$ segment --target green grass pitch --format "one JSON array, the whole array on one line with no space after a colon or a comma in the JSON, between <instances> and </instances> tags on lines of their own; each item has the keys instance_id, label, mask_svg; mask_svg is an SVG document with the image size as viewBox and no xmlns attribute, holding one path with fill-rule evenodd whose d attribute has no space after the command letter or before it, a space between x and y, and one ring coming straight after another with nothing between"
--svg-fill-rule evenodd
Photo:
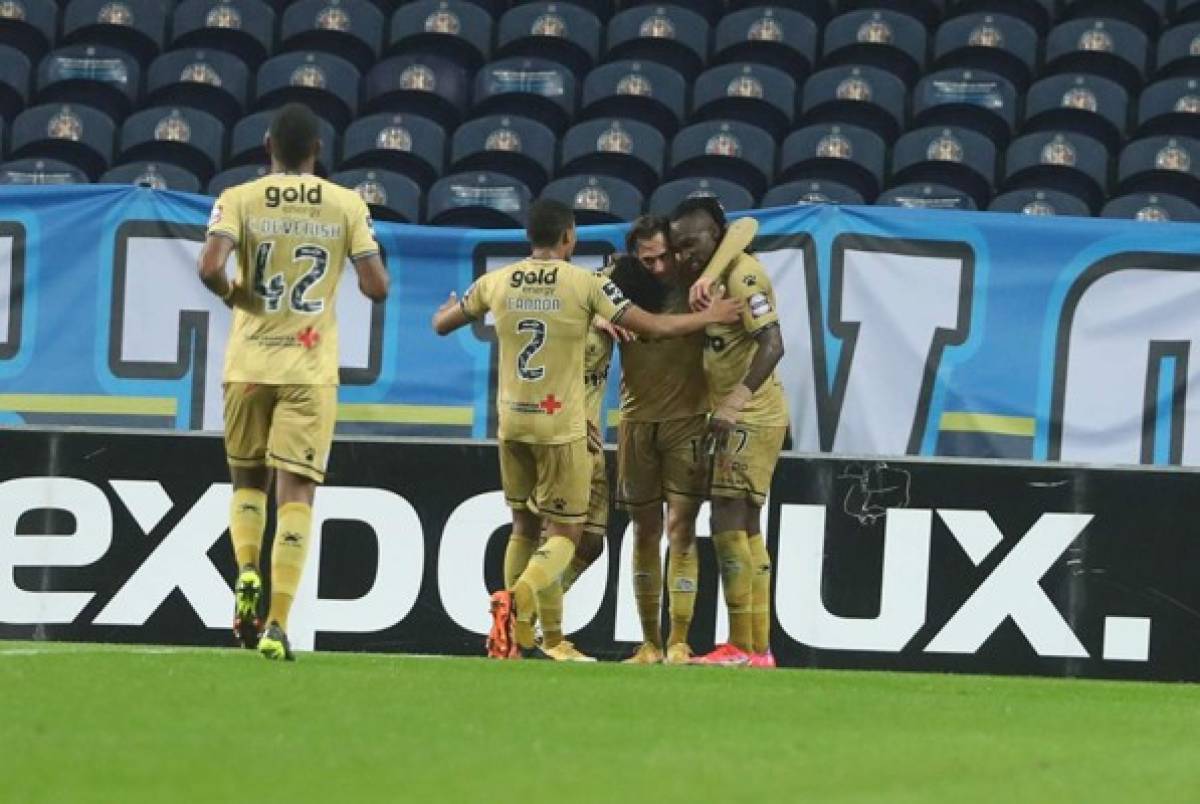
<instances>
[{"instance_id":1,"label":"green grass pitch","mask_svg":"<svg viewBox=\"0 0 1200 804\"><path fill-rule=\"evenodd\" d=\"M1008 802L1200 802L1200 686L886 673L573 665L327 653L302 655L295 664L274 664L245 651L0 642L0 802L310 801L521 802Z\"/></svg>"}]
</instances>

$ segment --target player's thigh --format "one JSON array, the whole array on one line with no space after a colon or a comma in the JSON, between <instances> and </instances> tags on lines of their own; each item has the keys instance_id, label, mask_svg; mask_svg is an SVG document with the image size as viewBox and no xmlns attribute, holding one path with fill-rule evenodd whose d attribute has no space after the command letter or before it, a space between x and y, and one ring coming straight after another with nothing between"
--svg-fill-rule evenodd
<instances>
[{"instance_id":1,"label":"player's thigh","mask_svg":"<svg viewBox=\"0 0 1200 804\"><path fill-rule=\"evenodd\" d=\"M709 478L708 460L704 447L708 424L707 413L695 416L664 422L659 426L658 447L660 456L663 492L668 502L693 502L696 506L707 497Z\"/></svg>"},{"instance_id":2,"label":"player's thigh","mask_svg":"<svg viewBox=\"0 0 1200 804\"><path fill-rule=\"evenodd\" d=\"M592 472L590 484L588 511L584 530L586 534L593 534L603 538L607 532L610 503L610 491L604 451L592 455Z\"/></svg>"},{"instance_id":3,"label":"player's thigh","mask_svg":"<svg viewBox=\"0 0 1200 804\"><path fill-rule=\"evenodd\" d=\"M737 425L714 459L711 492L715 504L717 498L745 501L755 506L763 506L767 496L786 433L786 427L758 427L750 425Z\"/></svg>"},{"instance_id":4,"label":"player's thigh","mask_svg":"<svg viewBox=\"0 0 1200 804\"><path fill-rule=\"evenodd\" d=\"M276 399L276 386L248 383L226 383L224 387L224 441L227 459L231 468L249 470L265 467L268 443Z\"/></svg>"},{"instance_id":5,"label":"player's thigh","mask_svg":"<svg viewBox=\"0 0 1200 804\"><path fill-rule=\"evenodd\" d=\"M658 423L622 420L618 429L618 461L617 506L632 513L642 508L661 506L663 498L662 468L659 452L656 446Z\"/></svg>"},{"instance_id":6,"label":"player's thigh","mask_svg":"<svg viewBox=\"0 0 1200 804\"><path fill-rule=\"evenodd\" d=\"M537 481L532 497L533 505L547 522L582 527L586 521L589 508L590 492L594 469L592 455L588 450L586 437L565 444L539 445L534 446L537 462Z\"/></svg>"},{"instance_id":7,"label":"player's thigh","mask_svg":"<svg viewBox=\"0 0 1200 804\"><path fill-rule=\"evenodd\" d=\"M526 511L537 483L537 462L534 445L518 441L501 439L498 444L499 461L502 487L508 506L517 511Z\"/></svg>"},{"instance_id":8,"label":"player's thigh","mask_svg":"<svg viewBox=\"0 0 1200 804\"><path fill-rule=\"evenodd\" d=\"M278 470L302 477L317 483L324 481L337 415L337 387L332 385L280 385L268 444L267 463Z\"/></svg>"}]
</instances>

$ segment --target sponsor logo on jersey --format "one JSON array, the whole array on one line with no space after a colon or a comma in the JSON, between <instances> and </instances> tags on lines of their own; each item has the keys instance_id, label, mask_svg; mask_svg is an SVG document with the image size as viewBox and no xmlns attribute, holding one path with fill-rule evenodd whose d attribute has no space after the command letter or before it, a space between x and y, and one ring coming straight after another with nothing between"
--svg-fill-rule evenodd
<instances>
[{"instance_id":1,"label":"sponsor logo on jersey","mask_svg":"<svg viewBox=\"0 0 1200 804\"><path fill-rule=\"evenodd\" d=\"M214 226L222 220L222 206L218 203L213 206L208 223L209 228L210 227Z\"/></svg>"},{"instance_id":2,"label":"sponsor logo on jersey","mask_svg":"<svg viewBox=\"0 0 1200 804\"><path fill-rule=\"evenodd\" d=\"M604 293L614 305L621 305L626 302L626 298L620 288L610 281L606 281L602 287Z\"/></svg>"},{"instance_id":3,"label":"sponsor logo on jersey","mask_svg":"<svg viewBox=\"0 0 1200 804\"><path fill-rule=\"evenodd\" d=\"M514 271L510 278L510 286L516 290L526 286L536 286L553 285L557 283L558 273L558 267L548 269L544 268L525 271Z\"/></svg>"},{"instance_id":4,"label":"sponsor logo on jersey","mask_svg":"<svg viewBox=\"0 0 1200 804\"><path fill-rule=\"evenodd\" d=\"M265 205L270 208L276 208L282 204L297 204L320 205L322 201L322 188L320 184L310 187L302 183L298 185L283 188L271 185L267 186L264 191Z\"/></svg>"}]
</instances>

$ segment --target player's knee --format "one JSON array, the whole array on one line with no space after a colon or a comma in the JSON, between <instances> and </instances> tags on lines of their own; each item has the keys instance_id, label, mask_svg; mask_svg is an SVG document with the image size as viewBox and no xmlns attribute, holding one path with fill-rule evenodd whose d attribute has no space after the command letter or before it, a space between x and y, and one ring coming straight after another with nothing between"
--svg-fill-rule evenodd
<instances>
[{"instance_id":1,"label":"player's knee","mask_svg":"<svg viewBox=\"0 0 1200 804\"><path fill-rule=\"evenodd\" d=\"M576 555L577 559L582 563L589 565L598 559L603 551L604 537L596 532L585 531L582 536L577 546Z\"/></svg>"},{"instance_id":2,"label":"player's knee","mask_svg":"<svg viewBox=\"0 0 1200 804\"><path fill-rule=\"evenodd\" d=\"M527 510L513 510L513 534L527 538L536 539L540 534L542 530L542 522L540 517Z\"/></svg>"},{"instance_id":3,"label":"player's knee","mask_svg":"<svg viewBox=\"0 0 1200 804\"><path fill-rule=\"evenodd\" d=\"M714 497L711 503L710 527L713 534L739 530L744 527L745 519L742 501L729 498Z\"/></svg>"},{"instance_id":4,"label":"player's knee","mask_svg":"<svg viewBox=\"0 0 1200 804\"><path fill-rule=\"evenodd\" d=\"M654 508L646 508L633 512L632 519L634 537L637 542L658 544L661 539L663 531L663 519L661 510Z\"/></svg>"},{"instance_id":5,"label":"player's knee","mask_svg":"<svg viewBox=\"0 0 1200 804\"><path fill-rule=\"evenodd\" d=\"M276 488L279 505L290 503L301 503L312 506L317 485L315 481L307 477L279 469L277 473Z\"/></svg>"},{"instance_id":6,"label":"player's knee","mask_svg":"<svg viewBox=\"0 0 1200 804\"><path fill-rule=\"evenodd\" d=\"M673 549L689 549L695 544L695 526L697 511L695 507L690 505L685 506L673 505L668 508L667 527L667 533L670 544Z\"/></svg>"}]
</instances>

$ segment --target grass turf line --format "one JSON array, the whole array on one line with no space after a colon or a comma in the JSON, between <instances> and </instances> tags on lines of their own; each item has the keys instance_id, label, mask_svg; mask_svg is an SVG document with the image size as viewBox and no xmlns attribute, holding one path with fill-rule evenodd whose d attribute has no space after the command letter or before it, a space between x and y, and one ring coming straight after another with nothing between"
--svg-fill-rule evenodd
<instances>
[{"instance_id":1,"label":"grass turf line","mask_svg":"<svg viewBox=\"0 0 1200 804\"><path fill-rule=\"evenodd\" d=\"M301 655L295 664L268 663L250 651L177 650L0 642L0 801L451 801L528 802L753 801L890 802L991 801L1196 801L1200 796L1200 773L1194 738L1200 703L1199 686L889 673L564 665L329 653Z\"/></svg>"}]
</instances>

